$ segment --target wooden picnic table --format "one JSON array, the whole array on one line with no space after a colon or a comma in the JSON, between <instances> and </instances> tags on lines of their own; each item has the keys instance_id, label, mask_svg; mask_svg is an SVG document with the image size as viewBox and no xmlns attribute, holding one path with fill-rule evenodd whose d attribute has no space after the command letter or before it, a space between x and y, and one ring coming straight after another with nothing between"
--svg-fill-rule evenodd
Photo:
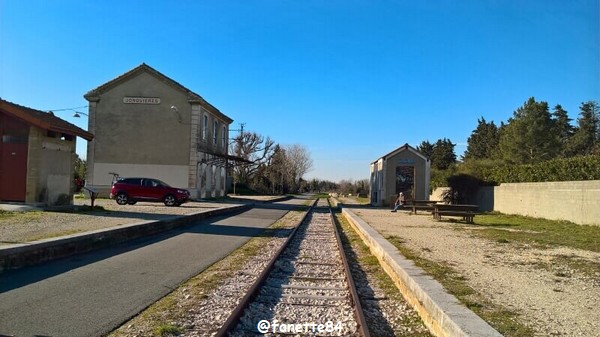
<instances>
[{"instance_id":1,"label":"wooden picnic table","mask_svg":"<svg viewBox=\"0 0 600 337\"><path fill-rule=\"evenodd\" d=\"M479 214L478 211L479 205L463 204L434 204L432 213L435 220L441 220L441 215L456 216L462 216L464 220L468 223L473 223L473 219L475 215Z\"/></svg>"},{"instance_id":2,"label":"wooden picnic table","mask_svg":"<svg viewBox=\"0 0 600 337\"><path fill-rule=\"evenodd\" d=\"M412 214L416 214L418 209L430 211L434 210L433 204L434 205L438 203L442 201L430 200L409 200L408 202L409 204L412 208Z\"/></svg>"}]
</instances>

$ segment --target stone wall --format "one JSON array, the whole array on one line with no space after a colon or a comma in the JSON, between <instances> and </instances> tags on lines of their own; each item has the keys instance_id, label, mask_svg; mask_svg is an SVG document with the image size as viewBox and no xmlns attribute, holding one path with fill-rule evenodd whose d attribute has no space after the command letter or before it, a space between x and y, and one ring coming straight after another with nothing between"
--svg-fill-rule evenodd
<instances>
[{"instance_id":1,"label":"stone wall","mask_svg":"<svg viewBox=\"0 0 600 337\"><path fill-rule=\"evenodd\" d=\"M475 203L479 205L481 210L486 211L492 210L507 214L515 214L557 220L565 220L580 224L600 225L600 180L588 181L551 182L531 183L506 183L499 186L480 188L476 197Z\"/></svg>"}]
</instances>

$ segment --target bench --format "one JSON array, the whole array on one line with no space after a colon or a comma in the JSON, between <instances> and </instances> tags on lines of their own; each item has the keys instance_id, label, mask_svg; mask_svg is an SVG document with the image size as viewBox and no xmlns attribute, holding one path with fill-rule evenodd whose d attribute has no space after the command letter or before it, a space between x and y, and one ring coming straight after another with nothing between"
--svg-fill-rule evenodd
<instances>
[{"instance_id":1,"label":"bench","mask_svg":"<svg viewBox=\"0 0 600 337\"><path fill-rule=\"evenodd\" d=\"M440 201L430 200L409 200L408 203L410 207L411 205L412 210L412 214L417 214L417 210L421 210L432 211L434 210L434 205L438 203Z\"/></svg>"},{"instance_id":2,"label":"bench","mask_svg":"<svg viewBox=\"0 0 600 337\"><path fill-rule=\"evenodd\" d=\"M88 192L91 200L91 206L93 209L95 200L97 197L99 192L95 189L90 187L85 186L81 187Z\"/></svg>"},{"instance_id":3,"label":"bench","mask_svg":"<svg viewBox=\"0 0 600 337\"><path fill-rule=\"evenodd\" d=\"M479 205L455 204L434 204L432 213L434 219L440 221L442 215L449 216L460 216L468 223L473 223L475 215L479 214L478 209Z\"/></svg>"}]
</instances>

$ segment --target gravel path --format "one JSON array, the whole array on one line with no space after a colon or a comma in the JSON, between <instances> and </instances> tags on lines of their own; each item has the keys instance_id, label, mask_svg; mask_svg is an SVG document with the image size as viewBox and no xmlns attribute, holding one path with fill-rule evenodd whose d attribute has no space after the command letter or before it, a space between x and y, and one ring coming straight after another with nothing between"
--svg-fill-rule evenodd
<instances>
[{"instance_id":1,"label":"gravel path","mask_svg":"<svg viewBox=\"0 0 600 337\"><path fill-rule=\"evenodd\" d=\"M15 243L22 243L40 239L83 232L151 220L158 220L177 215L182 215L206 211L232 205L232 204L209 202L190 202L177 207L167 207L160 203L147 203L141 202L134 205L118 205L114 200L104 199L97 199L95 205L102 206L104 210L68 212L69 211L59 212L36 211L17 213L13 216L0 218L0 246ZM75 199L75 205L90 205L90 199Z\"/></svg>"},{"instance_id":2,"label":"gravel path","mask_svg":"<svg viewBox=\"0 0 600 337\"><path fill-rule=\"evenodd\" d=\"M527 245L512 243L499 243L470 235L468 231L455 230L460 224L433 221L430 215L410 215L406 213L392 213L386 209L356 208L352 211L385 236L395 235L401 237L407 247L416 252L420 253L423 258L448 265L465 277L467 284L494 303L520 313L525 323L536 331L536 336L600 336L600 311L597 306L600 301L600 270L594 277L586 276L565 265L556 265L554 259L558 257L574 257L600 263L600 253L578 250L564 247L551 249L538 249ZM535 267L545 263L552 267L548 269Z\"/></svg>"}]
</instances>

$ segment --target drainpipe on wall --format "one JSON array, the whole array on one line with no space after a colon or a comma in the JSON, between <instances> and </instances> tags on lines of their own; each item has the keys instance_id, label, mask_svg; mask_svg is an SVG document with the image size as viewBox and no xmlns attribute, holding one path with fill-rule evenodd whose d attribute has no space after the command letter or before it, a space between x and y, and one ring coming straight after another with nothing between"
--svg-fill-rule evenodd
<instances>
[{"instance_id":1,"label":"drainpipe on wall","mask_svg":"<svg viewBox=\"0 0 600 337\"><path fill-rule=\"evenodd\" d=\"M384 206L384 201L388 199L386 185L387 187L387 163L386 165L387 159L383 158L379 161L381 161L382 169L382 185L381 194L380 198L381 202L380 206Z\"/></svg>"}]
</instances>

